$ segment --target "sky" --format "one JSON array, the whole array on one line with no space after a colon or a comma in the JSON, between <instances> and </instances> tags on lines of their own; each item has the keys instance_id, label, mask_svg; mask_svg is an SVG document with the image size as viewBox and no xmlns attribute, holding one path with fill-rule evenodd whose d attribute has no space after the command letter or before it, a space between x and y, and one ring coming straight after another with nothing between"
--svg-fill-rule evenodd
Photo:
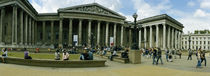
<instances>
[{"instance_id":1,"label":"sky","mask_svg":"<svg viewBox=\"0 0 210 76\"><path fill-rule=\"evenodd\" d=\"M40 13L56 13L58 8L63 8L78 5L93 3L95 2L116 12L126 17L128 21L133 21L133 19L132 15L135 13L139 14L138 15L138 19L141 19L157 15L163 14L167 14L183 24L185 28L183 29L184 33L193 32L195 31L193 30L210 30L210 0L29 0L29 1L36 10Z\"/></svg>"}]
</instances>

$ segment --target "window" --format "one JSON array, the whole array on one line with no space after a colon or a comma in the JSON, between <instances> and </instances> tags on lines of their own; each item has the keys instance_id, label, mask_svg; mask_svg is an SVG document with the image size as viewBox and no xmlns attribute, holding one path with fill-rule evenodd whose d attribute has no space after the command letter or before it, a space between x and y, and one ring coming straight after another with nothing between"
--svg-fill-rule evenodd
<instances>
[{"instance_id":1,"label":"window","mask_svg":"<svg viewBox=\"0 0 210 76\"><path fill-rule=\"evenodd\" d=\"M198 41L196 41L196 44L198 44Z\"/></svg>"},{"instance_id":2,"label":"window","mask_svg":"<svg viewBox=\"0 0 210 76\"><path fill-rule=\"evenodd\" d=\"M202 41L200 41L200 44L202 44Z\"/></svg>"}]
</instances>

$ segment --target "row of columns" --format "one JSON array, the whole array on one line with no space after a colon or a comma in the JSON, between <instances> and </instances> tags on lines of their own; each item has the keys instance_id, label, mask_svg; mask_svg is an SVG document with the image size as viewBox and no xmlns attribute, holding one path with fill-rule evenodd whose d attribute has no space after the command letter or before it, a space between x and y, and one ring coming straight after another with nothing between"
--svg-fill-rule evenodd
<instances>
[{"instance_id":1,"label":"row of columns","mask_svg":"<svg viewBox=\"0 0 210 76\"><path fill-rule=\"evenodd\" d=\"M154 47L153 44L153 35L154 37L153 33L153 29L152 26L149 26L149 31L150 29L149 36L149 46L150 48L157 47L161 47L163 49L169 48L170 49L181 49L181 38L182 32L177 30L178 29L172 28L174 27L167 26L167 30L166 28L166 24L162 24L163 27L162 34L163 32L162 36L162 46L159 45L161 42L159 42L159 38L161 38L159 35L160 34L159 31L159 25L155 25L156 27L156 39L155 37L156 43ZM147 27L143 27L144 29L144 47L141 47L142 39L141 40L141 35L142 31L140 29L139 34L139 45L140 43L139 47L142 48L146 48L147 46L147 41L146 43L147 39ZM167 32L167 38L166 35L166 30ZM167 44L166 46L166 42L167 40Z\"/></svg>"},{"instance_id":2,"label":"row of columns","mask_svg":"<svg viewBox=\"0 0 210 76\"><path fill-rule=\"evenodd\" d=\"M31 46L32 42L36 42L32 40L35 40L34 35L35 33L34 32L35 20L26 13L24 15L24 11L23 10L19 10L18 12L18 7L15 3L13 6L12 4L12 19L11 17L12 21L11 30L12 34L11 39L13 45L19 45L17 44L23 45L25 41L25 43L27 46L29 42L29 46L30 44ZM8 7L1 7L0 24L0 44L5 44L5 40L4 42L3 37L7 36L7 35L3 33L3 31L4 26L7 27L9 26L5 26L5 24L4 20L5 16L6 8L10 8ZM20 21L19 24L20 24L18 27L18 20ZM5 29L4 29L4 30L9 31ZM21 32L20 33L20 34L17 33ZM18 17L19 14L19 19ZM25 35L25 39L24 37ZM23 18L24 17L26 18Z\"/></svg>"}]
</instances>

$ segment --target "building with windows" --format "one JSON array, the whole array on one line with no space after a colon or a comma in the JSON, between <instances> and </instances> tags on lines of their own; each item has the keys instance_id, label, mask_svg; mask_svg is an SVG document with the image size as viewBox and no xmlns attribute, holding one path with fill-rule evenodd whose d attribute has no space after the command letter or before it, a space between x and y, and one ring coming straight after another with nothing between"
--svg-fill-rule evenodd
<instances>
[{"instance_id":1,"label":"building with windows","mask_svg":"<svg viewBox=\"0 0 210 76\"><path fill-rule=\"evenodd\" d=\"M190 48L191 49L196 50L200 48L204 50L205 50L209 51L210 49L210 34L206 33L207 34L202 34L198 33L196 34L184 34L182 38L182 46L183 44L182 48L186 50Z\"/></svg>"},{"instance_id":2,"label":"building with windows","mask_svg":"<svg viewBox=\"0 0 210 76\"><path fill-rule=\"evenodd\" d=\"M38 13L29 2L28 0L1 0L0 3L0 46L3 47L51 47L55 44L62 46L66 44L69 46L80 46L85 45L89 46L93 45L104 46L115 46L130 47L132 44L132 33L133 23L125 20L126 18L118 13L103 6L97 3L93 3L63 8L59 8L56 13ZM178 49L181 48L181 44L179 43L181 40L182 31L184 27L181 23L169 16L165 14L163 14L136 21L138 24L143 26L139 29L137 38L138 44L140 48L162 47L162 49L167 48L174 48Z\"/></svg>"}]
</instances>

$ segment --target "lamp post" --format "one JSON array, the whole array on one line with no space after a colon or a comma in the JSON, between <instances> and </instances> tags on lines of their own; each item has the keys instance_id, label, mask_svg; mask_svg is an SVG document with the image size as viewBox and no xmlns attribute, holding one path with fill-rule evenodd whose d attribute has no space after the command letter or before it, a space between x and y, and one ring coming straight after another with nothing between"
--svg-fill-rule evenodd
<instances>
[{"instance_id":1,"label":"lamp post","mask_svg":"<svg viewBox=\"0 0 210 76\"><path fill-rule=\"evenodd\" d=\"M137 50L138 49L137 40L136 35L137 37L137 29L138 31L137 26L137 21L136 20L138 16L136 13L133 14L134 22L133 35L133 43L132 48L133 50Z\"/></svg>"},{"instance_id":2,"label":"lamp post","mask_svg":"<svg viewBox=\"0 0 210 76\"><path fill-rule=\"evenodd\" d=\"M189 32L189 49L192 49L190 48L191 40L191 34Z\"/></svg>"}]
</instances>

